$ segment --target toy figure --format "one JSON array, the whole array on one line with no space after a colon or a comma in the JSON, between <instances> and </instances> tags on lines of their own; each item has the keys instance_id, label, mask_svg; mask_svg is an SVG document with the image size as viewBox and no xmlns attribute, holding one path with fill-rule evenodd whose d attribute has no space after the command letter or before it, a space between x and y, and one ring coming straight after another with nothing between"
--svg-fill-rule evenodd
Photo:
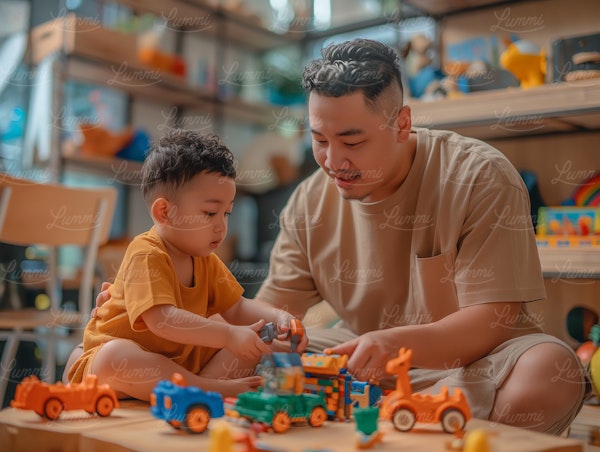
<instances>
[{"instance_id":1,"label":"toy figure","mask_svg":"<svg viewBox=\"0 0 600 452\"><path fill-rule=\"evenodd\" d=\"M434 82L444 78L444 74L433 66L433 60L430 55L432 51L432 41L426 36L422 34L416 34L410 40L405 51L405 65L408 82L408 86L411 96L415 98L419 98L425 94L428 87Z\"/></svg>"},{"instance_id":2,"label":"toy figure","mask_svg":"<svg viewBox=\"0 0 600 452\"><path fill-rule=\"evenodd\" d=\"M458 387L451 396L447 387L443 386L439 395L413 393L408 374L412 352L403 347L399 350L398 357L387 362L386 369L388 373L397 375L396 382L396 389L387 395L381 406L381 418L390 419L396 429L403 432L411 430L416 422L434 423L440 421L445 432L452 433L462 429L471 416L470 408L464 394Z\"/></svg>"},{"instance_id":3,"label":"toy figure","mask_svg":"<svg viewBox=\"0 0 600 452\"><path fill-rule=\"evenodd\" d=\"M500 59L501 65L518 79L522 88L529 88L545 84L546 62L545 52L535 44L529 41L521 40L509 44L507 48L502 54Z\"/></svg>"},{"instance_id":4,"label":"toy figure","mask_svg":"<svg viewBox=\"0 0 600 452\"><path fill-rule=\"evenodd\" d=\"M356 447L359 449L368 449L372 447L376 444L382 441L383 433L377 431L377 423L379 415L379 408L374 406L373 407L359 408L354 408L354 416L356 423L356 429L359 433L357 440Z\"/></svg>"}]
</instances>

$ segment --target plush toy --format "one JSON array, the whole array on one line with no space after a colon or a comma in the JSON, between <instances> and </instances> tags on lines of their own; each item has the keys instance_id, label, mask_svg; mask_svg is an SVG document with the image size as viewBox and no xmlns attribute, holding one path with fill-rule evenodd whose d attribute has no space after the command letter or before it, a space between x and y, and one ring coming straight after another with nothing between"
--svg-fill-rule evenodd
<instances>
[{"instance_id":1,"label":"plush toy","mask_svg":"<svg viewBox=\"0 0 600 452\"><path fill-rule=\"evenodd\" d=\"M407 77L409 91L412 97L419 98L425 94L428 87L432 82L438 81L444 78L444 74L433 66L433 61L430 55L432 51L432 41L426 36L422 34L415 34L410 40L403 52L405 60L405 69Z\"/></svg>"},{"instance_id":2,"label":"plush toy","mask_svg":"<svg viewBox=\"0 0 600 452\"><path fill-rule=\"evenodd\" d=\"M518 79L522 88L529 88L545 84L546 62L545 52L535 44L529 41L519 40L508 45L506 49L502 54L500 60L501 65Z\"/></svg>"}]
</instances>

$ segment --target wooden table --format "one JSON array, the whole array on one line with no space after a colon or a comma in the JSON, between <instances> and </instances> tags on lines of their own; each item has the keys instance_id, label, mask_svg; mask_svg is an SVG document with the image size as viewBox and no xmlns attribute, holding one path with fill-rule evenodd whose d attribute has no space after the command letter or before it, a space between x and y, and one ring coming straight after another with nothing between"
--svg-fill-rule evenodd
<instances>
[{"instance_id":1,"label":"wooden table","mask_svg":"<svg viewBox=\"0 0 600 452\"><path fill-rule=\"evenodd\" d=\"M80 451L91 452L160 451L209 451L210 431L194 435L175 430L163 421L153 418L146 403L126 401L107 418L100 418L81 411L63 412L57 421L46 421L33 412L8 408L0 411L0 450L5 451ZM258 440L275 450L299 452L312 450L344 452L356 450L355 423L328 422L320 428L312 428L305 425L294 426L285 434L261 433ZM491 447L494 452L584 452L584 444L579 440L546 435L473 418L467 425L467 432L480 427L489 433ZM398 433L388 421L381 421L379 430L384 434L383 441L374 447L372 451L447 451L446 445L454 436L442 432L439 426L427 425L419 426L409 433ZM209 429L219 422L226 422L234 432L240 430L240 426L221 419L212 419ZM240 445L235 445L234 452L246 450Z\"/></svg>"}]
</instances>

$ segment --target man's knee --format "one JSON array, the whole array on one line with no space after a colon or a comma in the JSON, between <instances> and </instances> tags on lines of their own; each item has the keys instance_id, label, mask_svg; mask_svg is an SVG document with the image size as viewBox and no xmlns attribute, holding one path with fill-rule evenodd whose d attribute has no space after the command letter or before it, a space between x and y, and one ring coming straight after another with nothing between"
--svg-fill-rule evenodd
<instances>
[{"instance_id":1,"label":"man's knee","mask_svg":"<svg viewBox=\"0 0 600 452\"><path fill-rule=\"evenodd\" d=\"M541 343L527 350L518 360L509 376L498 391L491 418L500 422L552 433L557 433L568 426L580 408L584 397L585 387L585 373L576 356L559 343Z\"/></svg>"}]
</instances>

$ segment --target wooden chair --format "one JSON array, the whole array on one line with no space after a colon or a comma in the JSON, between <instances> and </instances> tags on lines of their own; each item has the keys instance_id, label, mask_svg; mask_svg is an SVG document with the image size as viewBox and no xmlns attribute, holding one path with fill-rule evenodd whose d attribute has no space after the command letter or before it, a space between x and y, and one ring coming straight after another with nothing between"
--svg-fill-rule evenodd
<instances>
[{"instance_id":1,"label":"wooden chair","mask_svg":"<svg viewBox=\"0 0 600 452\"><path fill-rule=\"evenodd\" d=\"M82 332L91 312L94 294L96 259L100 245L108 241L117 192L114 188L77 188L16 178L0 172L0 242L23 246L38 245L48 248L47 269L36 276L45 283L45 292L50 300L49 309L43 310L25 308L0 311L0 340L6 340L0 363L0 405L4 401L7 385L14 367L18 346L21 341L36 341L45 351L42 356L41 379L54 383L56 378L57 352L58 339L66 339L75 342L81 341ZM77 282L78 302L76 311L63 309L62 302L63 279L58 267L57 256L58 247L72 245L80 247L83 253L82 266L73 279ZM0 265L19 266L20 262L0 263Z\"/></svg>"}]
</instances>

